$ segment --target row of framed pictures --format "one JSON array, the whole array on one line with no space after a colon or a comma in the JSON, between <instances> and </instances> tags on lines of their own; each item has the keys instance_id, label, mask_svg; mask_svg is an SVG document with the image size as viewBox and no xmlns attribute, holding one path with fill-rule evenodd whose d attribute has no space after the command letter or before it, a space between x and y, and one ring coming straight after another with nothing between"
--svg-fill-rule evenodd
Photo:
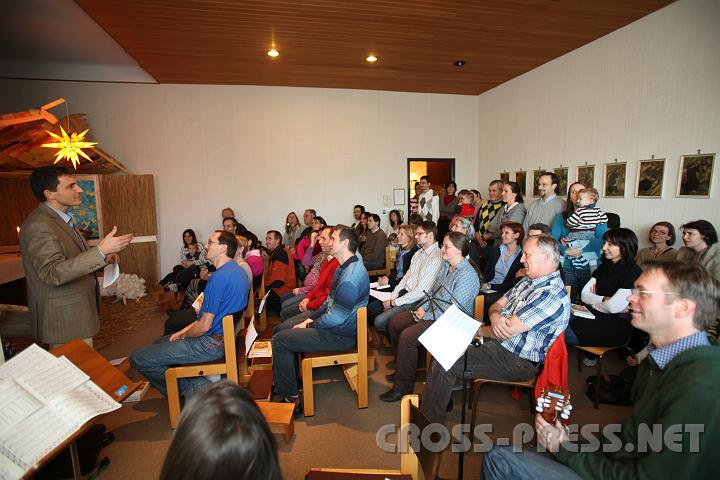
<instances>
[{"instance_id":1,"label":"row of framed pictures","mask_svg":"<svg viewBox=\"0 0 720 480\"><path fill-rule=\"evenodd\" d=\"M711 191L715 153L707 154L685 155L681 157L676 193L676 197L709 198ZM639 160L635 188L635 197L642 198L662 198L663 186L666 169L666 159L658 159L653 158L646 160ZM610 198L624 198L626 193L627 173L627 162L621 162L605 163L603 170L603 196ZM594 187L600 190L595 181L595 165L585 165L576 167L576 181L580 182L587 187ZM568 188L569 167L562 167L551 169L559 177L560 181L557 191L559 195L565 195ZM515 172L515 180L519 185L522 195L526 197L526 179L527 171L520 170ZM533 171L533 197L539 196L537 185L540 174L548 170L539 169ZM510 172L502 172L499 177L503 181L510 181Z\"/></svg>"}]
</instances>

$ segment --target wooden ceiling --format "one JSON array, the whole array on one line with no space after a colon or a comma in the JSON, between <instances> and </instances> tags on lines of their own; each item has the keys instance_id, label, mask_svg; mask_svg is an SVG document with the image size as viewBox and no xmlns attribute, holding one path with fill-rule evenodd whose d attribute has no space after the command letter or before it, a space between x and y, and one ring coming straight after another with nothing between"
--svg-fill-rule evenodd
<instances>
[{"instance_id":1,"label":"wooden ceiling","mask_svg":"<svg viewBox=\"0 0 720 480\"><path fill-rule=\"evenodd\" d=\"M668 4L670 0L406 0L102 0L75 0L78 4L126 50L159 83L265 85L344 88L477 95L624 26ZM281 56L273 59L265 54L274 44ZM380 58L374 65L364 59L371 52ZM454 67L453 62L461 59L467 61L464 67Z\"/></svg>"}]
</instances>

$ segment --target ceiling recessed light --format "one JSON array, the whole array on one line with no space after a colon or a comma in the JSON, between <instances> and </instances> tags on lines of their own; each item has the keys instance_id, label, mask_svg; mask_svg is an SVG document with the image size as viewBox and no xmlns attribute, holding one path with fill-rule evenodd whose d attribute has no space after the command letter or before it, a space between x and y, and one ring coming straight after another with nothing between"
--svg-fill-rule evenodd
<instances>
[{"instance_id":1,"label":"ceiling recessed light","mask_svg":"<svg viewBox=\"0 0 720 480\"><path fill-rule=\"evenodd\" d=\"M267 55L274 58L279 56L279 52L274 48L271 49L267 51Z\"/></svg>"},{"instance_id":2,"label":"ceiling recessed light","mask_svg":"<svg viewBox=\"0 0 720 480\"><path fill-rule=\"evenodd\" d=\"M465 65L466 61L464 60L458 60L453 63L455 67L461 67Z\"/></svg>"},{"instance_id":3,"label":"ceiling recessed light","mask_svg":"<svg viewBox=\"0 0 720 480\"><path fill-rule=\"evenodd\" d=\"M378 61L378 57L372 54L371 54L366 57L366 61L372 63Z\"/></svg>"}]
</instances>

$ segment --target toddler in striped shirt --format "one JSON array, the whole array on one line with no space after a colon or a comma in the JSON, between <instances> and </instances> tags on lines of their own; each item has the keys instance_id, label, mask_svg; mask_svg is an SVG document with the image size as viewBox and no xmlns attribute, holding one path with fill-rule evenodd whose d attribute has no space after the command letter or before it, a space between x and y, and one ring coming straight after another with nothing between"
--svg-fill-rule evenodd
<instances>
[{"instance_id":1,"label":"toddler in striped shirt","mask_svg":"<svg viewBox=\"0 0 720 480\"><path fill-rule=\"evenodd\" d=\"M566 221L566 225L570 232L567 236L561 238L561 243L569 248L575 248L581 251L595 236L595 231L598 225L607 223L607 215L595 205L600 195L595 188L587 188L579 192L578 197L577 206L571 215L569 215ZM571 262L576 269L595 268L597 265L597 255L593 252L582 252L582 255L578 257L571 257Z\"/></svg>"}]
</instances>

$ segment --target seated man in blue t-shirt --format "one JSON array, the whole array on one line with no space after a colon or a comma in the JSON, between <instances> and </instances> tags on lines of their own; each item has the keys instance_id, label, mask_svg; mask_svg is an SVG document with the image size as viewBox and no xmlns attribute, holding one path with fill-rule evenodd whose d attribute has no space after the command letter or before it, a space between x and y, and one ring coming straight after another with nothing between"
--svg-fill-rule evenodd
<instances>
[{"instance_id":1,"label":"seated man in blue t-shirt","mask_svg":"<svg viewBox=\"0 0 720 480\"><path fill-rule=\"evenodd\" d=\"M233 260L238 244L234 235L223 231L215 231L208 241L206 258L217 268L209 279L205 290L203 303L198 314L198 319L180 331L168 336L163 337L151 345L139 348L130 356L130 362L134 369L143 374L154 388L167 396L165 373L168 368L177 365L207 362L219 359L224 356L222 321L224 316L242 311L247 306L249 286L246 274ZM210 382L204 377L179 379L179 394L188 398L195 392L207 386Z\"/></svg>"}]
</instances>

